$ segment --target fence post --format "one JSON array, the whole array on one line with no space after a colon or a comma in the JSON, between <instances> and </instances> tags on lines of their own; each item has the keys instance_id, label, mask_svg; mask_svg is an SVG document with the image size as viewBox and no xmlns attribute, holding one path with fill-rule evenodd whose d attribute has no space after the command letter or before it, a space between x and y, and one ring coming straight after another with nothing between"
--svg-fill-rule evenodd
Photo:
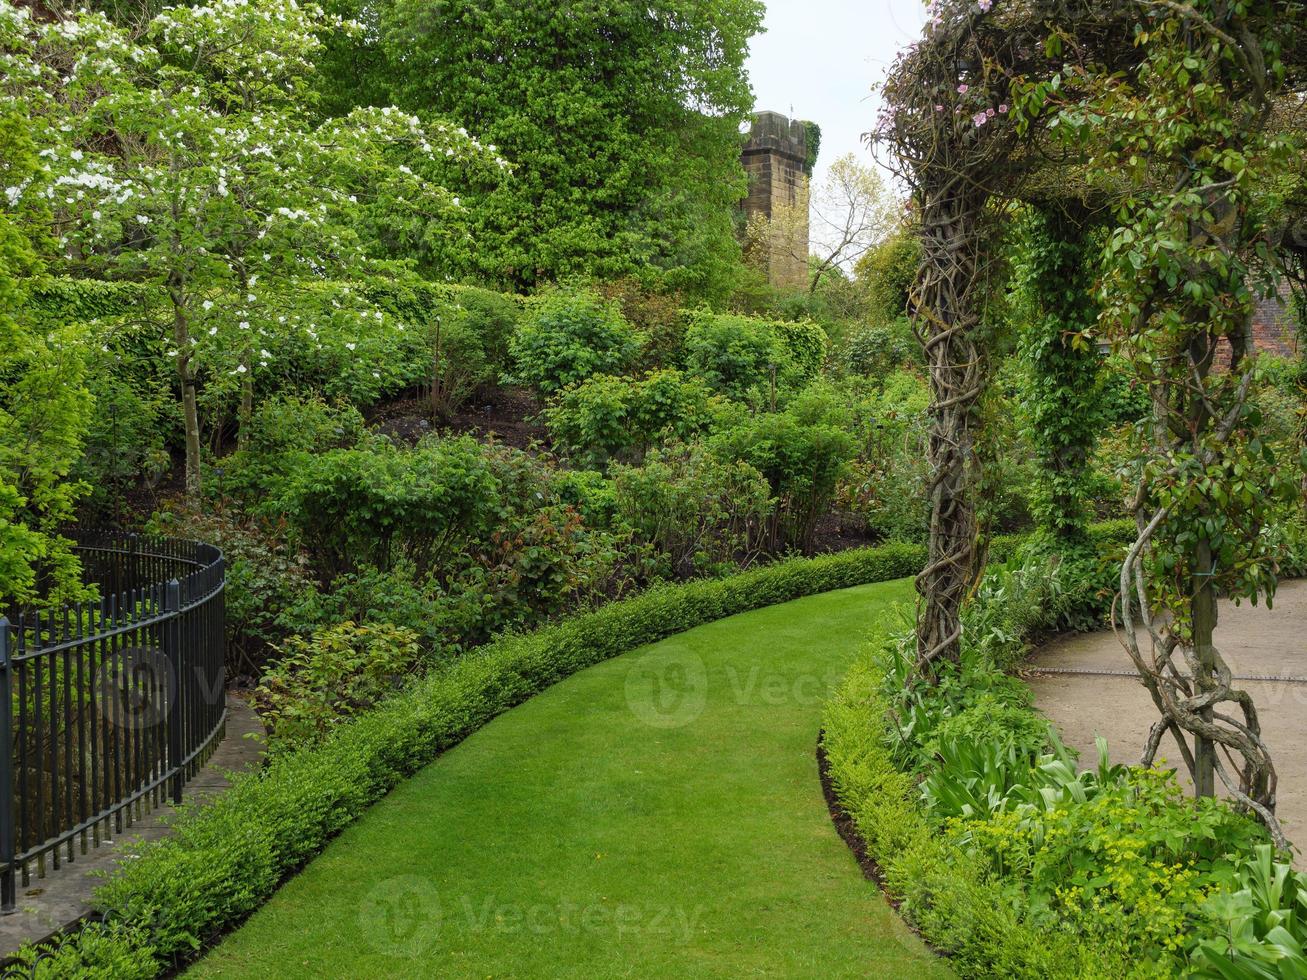
<instances>
[{"instance_id":1,"label":"fence post","mask_svg":"<svg viewBox=\"0 0 1307 980\"><path fill-rule=\"evenodd\" d=\"M181 805L184 777L182 763L182 661L181 598L179 581L174 577L165 585L164 610L169 614L163 626L163 643L165 656L171 671L167 718L169 745L169 760L173 770L172 781L174 804Z\"/></svg>"},{"instance_id":2,"label":"fence post","mask_svg":"<svg viewBox=\"0 0 1307 980\"><path fill-rule=\"evenodd\" d=\"M16 912L16 879L14 863L15 847L12 706L11 645L11 630L8 618L0 617L0 859L3 863L0 873L0 914L7 915Z\"/></svg>"}]
</instances>

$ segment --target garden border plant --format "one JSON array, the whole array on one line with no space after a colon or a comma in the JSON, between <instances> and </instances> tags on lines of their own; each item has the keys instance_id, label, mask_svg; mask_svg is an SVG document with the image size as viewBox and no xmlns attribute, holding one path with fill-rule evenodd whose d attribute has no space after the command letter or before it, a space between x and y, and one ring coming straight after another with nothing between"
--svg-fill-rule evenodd
<instances>
[{"instance_id":1,"label":"garden border plant","mask_svg":"<svg viewBox=\"0 0 1307 980\"><path fill-rule=\"evenodd\" d=\"M230 791L203 806L183 808L169 837L140 846L95 895L94 904L100 918L48 943L26 946L15 955L17 962L39 967L38 976L150 977L179 968L218 935L243 921L291 874L400 781L504 711L579 670L651 642L721 618L808 595L908 576L920 569L926 553L921 546L892 544L815 558L793 559L726 578L660 587L528 634L509 635L475 650L409 688L374 711L341 726L321 744L275 756L264 770L234 777Z\"/></svg>"},{"instance_id":2,"label":"garden border plant","mask_svg":"<svg viewBox=\"0 0 1307 980\"><path fill-rule=\"evenodd\" d=\"M1276 856L1260 823L1215 799L1185 799L1172 777L1153 770L1109 765L1101 742L1098 769L1080 770L1027 697L1007 698L1027 691L1009 672L1040 634L1067 626L1069 614L1106 615L1101 601L1077 611L1089 580L1047 585L1064 571L1083 576L1086 564L1052 566L1042 557L1019 569L1000 569L969 610L961 674L936 688L910 678L910 642L897 651L892 642L855 663L826 707L819 752L834 817L854 830L876 878L910 923L965 976L1126 977L1185 975L1230 978L1292 975L1307 963L1301 894L1307 879ZM1088 855L1087 887L1072 874L1059 879L1057 902L1047 907L1034 897L1039 862L1057 869L1057 848ZM1134 537L1130 521L1095 526L1090 538L1105 560ZM1130 880L1116 872L1146 868L1136 907L1115 893ZM993 550L1010 558L1043 553L1009 538ZM1061 904L1098 919L1098 931L1062 917ZM1097 887L1106 895L1102 910L1090 912L1089 894ZM1162 916L1142 907L1149 894L1165 908ZM1021 862L1025 842L1037 853L1032 864ZM948 703L960 697L970 706L960 712ZM1159 845L1174 861L1148 854ZM931 729L927 714L945 717ZM1077 907L1076 888L1088 893Z\"/></svg>"}]
</instances>

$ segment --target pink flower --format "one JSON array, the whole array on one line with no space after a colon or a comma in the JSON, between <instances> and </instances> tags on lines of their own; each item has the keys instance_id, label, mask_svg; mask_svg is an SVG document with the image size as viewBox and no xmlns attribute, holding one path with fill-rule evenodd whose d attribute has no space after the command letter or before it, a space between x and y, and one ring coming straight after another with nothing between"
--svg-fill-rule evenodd
<instances>
[{"instance_id":1,"label":"pink flower","mask_svg":"<svg viewBox=\"0 0 1307 980\"><path fill-rule=\"evenodd\" d=\"M969 87L966 83L958 84L957 91L960 94L965 94L969 91Z\"/></svg>"},{"instance_id":2,"label":"pink flower","mask_svg":"<svg viewBox=\"0 0 1307 980\"><path fill-rule=\"evenodd\" d=\"M1005 103L1000 105L998 108L999 113L1006 114L1009 110L1009 106Z\"/></svg>"},{"instance_id":3,"label":"pink flower","mask_svg":"<svg viewBox=\"0 0 1307 980\"><path fill-rule=\"evenodd\" d=\"M985 112L986 118L993 118L996 114L994 108L990 107Z\"/></svg>"},{"instance_id":4,"label":"pink flower","mask_svg":"<svg viewBox=\"0 0 1307 980\"><path fill-rule=\"evenodd\" d=\"M938 104L934 107L936 112L941 112L944 110L944 106Z\"/></svg>"},{"instance_id":5,"label":"pink flower","mask_svg":"<svg viewBox=\"0 0 1307 980\"><path fill-rule=\"evenodd\" d=\"M989 118L985 112L978 112L973 118L974 125L978 127L985 125L988 119Z\"/></svg>"},{"instance_id":6,"label":"pink flower","mask_svg":"<svg viewBox=\"0 0 1307 980\"><path fill-rule=\"evenodd\" d=\"M978 8L983 13L989 12L993 4L993 0L978 0Z\"/></svg>"}]
</instances>

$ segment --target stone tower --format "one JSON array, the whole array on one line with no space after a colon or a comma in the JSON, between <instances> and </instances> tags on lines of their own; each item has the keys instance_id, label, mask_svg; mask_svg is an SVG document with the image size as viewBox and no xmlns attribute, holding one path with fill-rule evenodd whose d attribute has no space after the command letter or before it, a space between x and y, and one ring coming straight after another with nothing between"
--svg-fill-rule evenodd
<instances>
[{"instance_id":1,"label":"stone tower","mask_svg":"<svg viewBox=\"0 0 1307 980\"><path fill-rule=\"evenodd\" d=\"M777 288L804 289L808 284L807 260L809 232L807 203L808 187L806 132L804 124L775 112L756 113L742 156L742 162L749 179L749 193L745 203L746 218L764 215L771 223L763 257L769 280Z\"/></svg>"}]
</instances>

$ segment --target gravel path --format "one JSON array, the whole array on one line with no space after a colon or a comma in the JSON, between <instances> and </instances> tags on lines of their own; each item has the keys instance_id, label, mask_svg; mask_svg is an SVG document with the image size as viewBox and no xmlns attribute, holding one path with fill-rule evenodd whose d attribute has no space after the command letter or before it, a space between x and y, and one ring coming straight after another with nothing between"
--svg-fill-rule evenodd
<instances>
[{"instance_id":1,"label":"gravel path","mask_svg":"<svg viewBox=\"0 0 1307 980\"><path fill-rule=\"evenodd\" d=\"M1216 643L1236 677L1296 678L1300 680L1246 680L1240 684L1254 696L1279 777L1278 812L1287 834L1301 848L1307 848L1307 581L1282 583L1273 609L1222 602ZM1146 690L1134 676L1115 676L1094 671L1128 672L1132 669L1125 652L1111 632L1071 636L1048 645L1033 660L1034 667L1087 673L1036 673L1029 679L1039 707L1061 727L1067 743L1079 749L1086 765L1095 759L1094 736L1100 733L1109 739L1113 761L1136 763L1157 712ZM1179 763L1179 755L1171 735L1164 738L1162 755ZM1307 869L1307 858L1300 851L1296 864ZM1181 782L1191 785L1185 773Z\"/></svg>"}]
</instances>

